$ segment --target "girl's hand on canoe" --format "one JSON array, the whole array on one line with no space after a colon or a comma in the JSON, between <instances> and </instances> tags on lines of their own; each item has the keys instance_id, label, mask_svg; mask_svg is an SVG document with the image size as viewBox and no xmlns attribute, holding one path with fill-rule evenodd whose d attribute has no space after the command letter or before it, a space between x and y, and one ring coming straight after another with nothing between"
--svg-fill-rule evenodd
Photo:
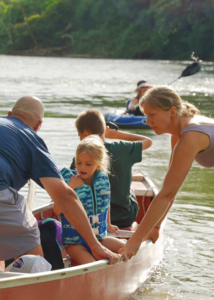
<instances>
[{"instance_id":1,"label":"girl's hand on canoe","mask_svg":"<svg viewBox=\"0 0 214 300\"><path fill-rule=\"evenodd\" d=\"M113 265L120 261L120 255L112 252L108 249L103 246L98 242L96 245L97 246L91 247L91 250L94 257L98 260L107 259L109 259L109 263L107 264Z\"/></svg>"},{"instance_id":2,"label":"girl's hand on canoe","mask_svg":"<svg viewBox=\"0 0 214 300\"><path fill-rule=\"evenodd\" d=\"M118 230L120 229L116 226L111 224L108 224L107 226L107 230L110 232L114 233L115 235L119 235L117 231Z\"/></svg>"},{"instance_id":3,"label":"girl's hand on canoe","mask_svg":"<svg viewBox=\"0 0 214 300\"><path fill-rule=\"evenodd\" d=\"M134 235L130 240L126 241L128 242L117 252L123 255L123 261L126 262L134 256L136 255L140 247L141 243L141 241L136 241L133 239Z\"/></svg>"}]
</instances>

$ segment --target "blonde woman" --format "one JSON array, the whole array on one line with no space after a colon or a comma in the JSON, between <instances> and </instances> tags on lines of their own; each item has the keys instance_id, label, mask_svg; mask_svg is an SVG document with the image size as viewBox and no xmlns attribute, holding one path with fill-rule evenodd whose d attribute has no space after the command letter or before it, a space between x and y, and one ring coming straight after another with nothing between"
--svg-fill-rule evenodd
<instances>
[{"instance_id":1,"label":"blonde woman","mask_svg":"<svg viewBox=\"0 0 214 300\"><path fill-rule=\"evenodd\" d=\"M161 86L150 89L141 99L140 107L147 117L147 123L157 135L167 133L171 134L171 142L172 152L168 171L164 180L163 185L159 193L154 199L150 207L136 232L123 248L124 260L130 259L138 250L142 241L146 238L150 238L155 242L159 236L159 230L161 223L171 206L178 191L182 185L191 167L194 160L204 167L209 168L214 168L214 120L200 115L200 111L193 105L181 99L179 95L173 90L167 87Z\"/></svg>"},{"instance_id":2,"label":"blonde woman","mask_svg":"<svg viewBox=\"0 0 214 300\"><path fill-rule=\"evenodd\" d=\"M116 253L124 244L124 242L116 238L107 236L107 230L115 233L118 228L117 226L111 225L110 216L110 188L108 176L109 160L108 154L103 142L98 135L90 135L82 140L77 146L76 155L76 166L77 170L69 170L65 168L61 171L63 177L66 182L76 193L82 203L91 224L93 230L97 238L103 246ZM62 242L71 258L75 260L79 264L89 263L95 261L91 251L85 240L78 232L68 221L58 208L55 205L54 211L57 215L61 213L62 229Z\"/></svg>"}]
</instances>

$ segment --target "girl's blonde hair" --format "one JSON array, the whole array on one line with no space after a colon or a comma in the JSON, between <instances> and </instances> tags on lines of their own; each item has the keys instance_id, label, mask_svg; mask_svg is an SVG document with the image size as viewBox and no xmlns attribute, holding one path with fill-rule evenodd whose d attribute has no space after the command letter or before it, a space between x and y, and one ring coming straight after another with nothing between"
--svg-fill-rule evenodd
<instances>
[{"instance_id":1,"label":"girl's blonde hair","mask_svg":"<svg viewBox=\"0 0 214 300\"><path fill-rule=\"evenodd\" d=\"M197 108L192 104L187 101L182 100L176 91L168 87L164 86L158 86L148 90L142 97L140 100L140 109L143 110L143 104L145 103L149 104L152 108L163 110L168 110L172 107L176 107L177 111L177 114L181 116L189 116L191 117L197 114L200 114L200 110Z\"/></svg>"},{"instance_id":2,"label":"girl's blonde hair","mask_svg":"<svg viewBox=\"0 0 214 300\"><path fill-rule=\"evenodd\" d=\"M104 145L103 141L101 139L98 135L90 135L86 137L78 144L76 152L76 158L75 158L77 161L77 157L84 152L90 154L93 158L96 164L102 168L102 169L108 173L109 173L110 165L110 159L107 150Z\"/></svg>"}]
</instances>

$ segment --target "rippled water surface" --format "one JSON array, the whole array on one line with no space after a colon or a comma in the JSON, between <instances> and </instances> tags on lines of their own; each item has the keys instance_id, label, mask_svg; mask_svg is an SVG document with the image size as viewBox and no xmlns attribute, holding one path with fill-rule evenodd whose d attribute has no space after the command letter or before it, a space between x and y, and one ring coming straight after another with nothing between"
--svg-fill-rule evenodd
<instances>
[{"instance_id":1,"label":"rippled water surface","mask_svg":"<svg viewBox=\"0 0 214 300\"><path fill-rule=\"evenodd\" d=\"M92 59L55 58L0 56L0 113L4 114L11 109L15 101L23 95L32 94L42 99L45 105L46 117L39 133L47 144L59 167L68 167L73 156L79 139L74 126L75 118L83 109L95 107L104 113L113 110L118 107L124 108L126 100L134 95L133 91L138 80L145 79L152 84L167 84L179 76L183 70L190 62L138 60L114 60ZM163 261L148 280L132 298L136 300L165 299L169 300L182 299L189 300L214 299L214 175L214 170L204 169L194 162L192 169L177 196L175 202L168 215L168 221L165 229L166 237L166 243ZM198 106L203 114L214 118L214 63L208 62L203 65L203 70L194 76L182 78L172 85L182 97ZM154 180L159 188L161 187L168 165L170 153L170 135L157 136L150 130L143 131L137 130L135 132L148 135L153 139L153 146L143 154L143 159L141 163L136 164L134 168L146 171ZM38 190L34 206L50 201L42 190Z\"/></svg>"}]
</instances>

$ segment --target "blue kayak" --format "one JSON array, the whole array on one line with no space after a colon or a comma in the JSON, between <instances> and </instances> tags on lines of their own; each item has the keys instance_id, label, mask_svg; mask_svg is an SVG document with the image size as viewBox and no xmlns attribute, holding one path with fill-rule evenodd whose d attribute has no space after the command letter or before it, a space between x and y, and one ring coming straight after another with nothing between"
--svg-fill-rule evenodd
<instances>
[{"instance_id":1,"label":"blue kayak","mask_svg":"<svg viewBox=\"0 0 214 300\"><path fill-rule=\"evenodd\" d=\"M146 124L147 118L146 116L136 116L128 114L124 114L124 111L120 110L117 110L111 113L108 113L104 115L106 121L109 121L115 123L119 128L128 129L151 129L151 127L150 126Z\"/></svg>"}]
</instances>

